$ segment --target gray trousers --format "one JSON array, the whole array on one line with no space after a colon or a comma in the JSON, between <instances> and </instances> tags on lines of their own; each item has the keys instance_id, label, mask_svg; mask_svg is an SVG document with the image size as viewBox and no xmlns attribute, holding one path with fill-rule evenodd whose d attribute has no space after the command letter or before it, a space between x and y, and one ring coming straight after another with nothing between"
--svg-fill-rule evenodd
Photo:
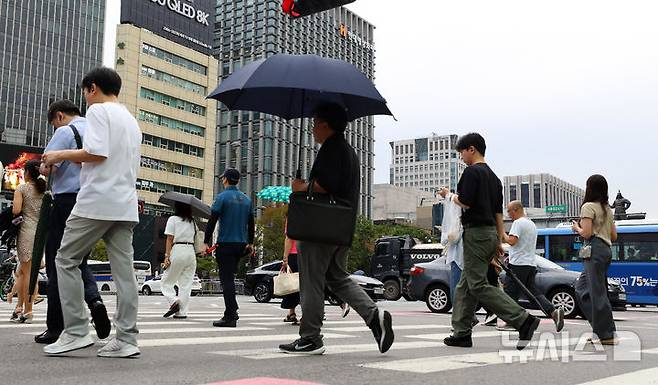
<instances>
[{"instance_id":1,"label":"gray trousers","mask_svg":"<svg viewBox=\"0 0 658 385\"><path fill-rule=\"evenodd\" d=\"M298 248L299 252L298 259L300 278L300 290L302 314L299 336L317 343L322 343L321 327L324 314L325 286L341 300L350 305L368 324L376 314L377 307L373 300L367 295L361 287L350 278L346 270L348 248L308 242L298 242Z\"/></svg>"},{"instance_id":2,"label":"gray trousers","mask_svg":"<svg viewBox=\"0 0 658 385\"><path fill-rule=\"evenodd\" d=\"M607 271L611 261L611 248L605 242L598 238L594 237L591 243L591 258L583 261L583 270L575 285L576 292L580 307L585 317L590 324L595 334L601 339L614 338L616 329L612 313L612 308L607 293Z\"/></svg>"},{"instance_id":3,"label":"gray trousers","mask_svg":"<svg viewBox=\"0 0 658 385\"><path fill-rule=\"evenodd\" d=\"M117 289L117 310L114 317L117 339L136 346L138 330L136 325L138 301L137 285L133 265L133 248L132 244L134 223L97 220L80 217L72 214L67 221L61 245L56 257L56 264L62 310L64 321L64 332L70 335L79 337L86 336L89 332L89 317L86 310L84 300L84 288L80 273L79 266L84 258L100 238L105 241L111 267L111 273Z\"/></svg>"}]
</instances>

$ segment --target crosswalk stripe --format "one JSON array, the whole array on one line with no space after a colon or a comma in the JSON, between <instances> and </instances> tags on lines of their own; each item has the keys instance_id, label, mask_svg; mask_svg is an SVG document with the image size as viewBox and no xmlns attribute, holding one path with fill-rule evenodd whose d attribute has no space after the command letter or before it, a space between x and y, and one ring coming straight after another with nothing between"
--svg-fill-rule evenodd
<instances>
[{"instance_id":1,"label":"crosswalk stripe","mask_svg":"<svg viewBox=\"0 0 658 385\"><path fill-rule=\"evenodd\" d=\"M281 334L277 335L228 336L216 337L181 338L147 339L142 339L138 341L139 347L163 347L170 346L193 345L219 344L230 343L264 342L273 341L293 341L299 338L299 334ZM354 336L328 333L322 335L324 339L352 338Z\"/></svg>"},{"instance_id":2,"label":"crosswalk stripe","mask_svg":"<svg viewBox=\"0 0 658 385\"><path fill-rule=\"evenodd\" d=\"M424 330L431 329L449 329L451 326L443 325L394 325L393 328L394 332L400 330L415 330L420 329ZM338 332L363 332L372 330L366 326L359 326L357 327L333 327L323 328L326 330L330 330Z\"/></svg>"},{"instance_id":3,"label":"crosswalk stripe","mask_svg":"<svg viewBox=\"0 0 658 385\"><path fill-rule=\"evenodd\" d=\"M286 354L276 349L243 349L245 350L220 351L208 352L212 354L234 356L238 356L244 358L260 360L263 359L275 359L297 357L295 354ZM328 345L325 354L345 354L371 351L378 352L376 343L371 343L363 344L341 345ZM440 343L427 341L415 341L413 342L398 342L393 345L392 350L404 350L437 347L444 345Z\"/></svg>"},{"instance_id":4,"label":"crosswalk stripe","mask_svg":"<svg viewBox=\"0 0 658 385\"><path fill-rule=\"evenodd\" d=\"M358 325L363 325L365 321L361 320L341 320L339 321L323 321L323 325L351 325L349 324ZM265 326L273 326L289 324L283 322L281 317L278 321L266 322L249 322L250 325Z\"/></svg>"},{"instance_id":5,"label":"crosswalk stripe","mask_svg":"<svg viewBox=\"0 0 658 385\"><path fill-rule=\"evenodd\" d=\"M646 369L605 378L600 379L579 384L577 385L608 385L631 384L658 385L658 368L649 368L651 369Z\"/></svg>"},{"instance_id":6,"label":"crosswalk stripe","mask_svg":"<svg viewBox=\"0 0 658 385\"><path fill-rule=\"evenodd\" d=\"M425 339L434 340L438 340L443 341L447 337L451 335L451 333L442 333L438 334L431 334L413 335L405 336L408 338ZM486 332L480 332L472 333L472 338L485 338L501 336L506 332L500 331L488 331ZM394 331L396 330L396 327L393 327Z\"/></svg>"},{"instance_id":7,"label":"crosswalk stripe","mask_svg":"<svg viewBox=\"0 0 658 385\"><path fill-rule=\"evenodd\" d=\"M652 349L642 350L642 353L645 354L658 354L658 348L654 348Z\"/></svg>"},{"instance_id":8,"label":"crosswalk stripe","mask_svg":"<svg viewBox=\"0 0 658 385\"><path fill-rule=\"evenodd\" d=\"M160 334L183 333L198 333L202 332L207 333L230 332L251 331L255 331L270 330L270 329L259 327L224 328L211 327L205 328L170 328L140 329L138 324L139 333L140 335L145 334ZM41 332L28 332L21 334L32 335L37 335ZM91 327L90 330L94 330Z\"/></svg>"}]
</instances>

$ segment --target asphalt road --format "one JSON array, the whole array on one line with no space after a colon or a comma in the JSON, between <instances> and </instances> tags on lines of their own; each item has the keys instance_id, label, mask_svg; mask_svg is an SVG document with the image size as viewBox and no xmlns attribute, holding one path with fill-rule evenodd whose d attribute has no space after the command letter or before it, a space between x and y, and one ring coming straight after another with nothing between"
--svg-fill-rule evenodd
<instances>
[{"instance_id":1,"label":"asphalt road","mask_svg":"<svg viewBox=\"0 0 658 385\"><path fill-rule=\"evenodd\" d=\"M44 330L46 303L36 305L34 324L18 325L8 322L12 307L6 303L0 303L0 342L3 358L0 368L0 384L195 384L325 384L329 385L356 384L528 384L593 385L616 384L658 384L658 308L633 309L614 313L622 340L617 347L597 347L584 343L589 327L583 319L568 320L562 334L556 334L551 320L543 320L533 346L519 355L513 346L516 333L504 333L479 324L474 330L474 347L470 349L444 347L441 339L450 332L450 316L429 313L423 302L380 302L380 306L392 312L396 341L388 354L380 354L369 330L353 310L346 319L341 319L339 308L327 306L327 319L323 330L327 352L324 356L296 357L277 352L277 344L290 342L297 338L297 327L282 322L285 311L279 308L279 303L259 304L249 297L239 297L241 320L235 329L213 328L211 324L222 313L222 297L193 297L190 316L186 321L161 318L167 306L162 296L140 297L139 321L141 357L136 359L104 359L95 357L97 346L75 352L66 357L46 357L32 337ZM114 296L104 298L113 313Z\"/></svg>"}]
</instances>

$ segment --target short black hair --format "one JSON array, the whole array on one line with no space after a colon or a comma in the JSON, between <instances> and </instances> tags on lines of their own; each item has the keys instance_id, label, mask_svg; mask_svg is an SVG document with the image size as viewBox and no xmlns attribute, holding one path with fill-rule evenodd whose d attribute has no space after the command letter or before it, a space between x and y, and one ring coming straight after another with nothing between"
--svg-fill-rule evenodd
<instances>
[{"instance_id":1,"label":"short black hair","mask_svg":"<svg viewBox=\"0 0 658 385\"><path fill-rule=\"evenodd\" d=\"M339 132L343 132L346 130L348 122L347 113L344 107L336 103L321 103L314 109L313 113L314 117L327 123L333 131Z\"/></svg>"},{"instance_id":2,"label":"short black hair","mask_svg":"<svg viewBox=\"0 0 658 385\"><path fill-rule=\"evenodd\" d=\"M483 157L486 151L486 145L485 140L480 134L476 133L469 133L459 138L456 145L456 150L459 151L467 150L471 146L475 148Z\"/></svg>"},{"instance_id":3,"label":"short black hair","mask_svg":"<svg viewBox=\"0 0 658 385\"><path fill-rule=\"evenodd\" d=\"M70 116L80 116L81 114L79 107L69 100L63 99L64 100L59 100L52 103L49 107L47 114L48 123L52 122L55 117L56 113L60 112Z\"/></svg>"},{"instance_id":4,"label":"short black hair","mask_svg":"<svg viewBox=\"0 0 658 385\"><path fill-rule=\"evenodd\" d=\"M110 95L119 96L122 83L121 79L117 72L112 69L105 67L97 67L86 74L82 81L82 88L89 90L93 84L97 86L105 95Z\"/></svg>"}]
</instances>

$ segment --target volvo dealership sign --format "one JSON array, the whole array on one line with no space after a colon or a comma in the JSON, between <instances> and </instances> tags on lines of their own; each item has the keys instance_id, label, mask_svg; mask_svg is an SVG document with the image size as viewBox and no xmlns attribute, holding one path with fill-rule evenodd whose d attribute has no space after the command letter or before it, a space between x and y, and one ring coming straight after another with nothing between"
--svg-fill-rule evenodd
<instances>
[{"instance_id":1,"label":"volvo dealership sign","mask_svg":"<svg viewBox=\"0 0 658 385\"><path fill-rule=\"evenodd\" d=\"M149 30L154 33L185 46L207 54L211 54L211 47L213 30L211 25L212 19L211 15L214 10L215 0L123 0L121 8L121 22L135 25Z\"/></svg>"}]
</instances>

